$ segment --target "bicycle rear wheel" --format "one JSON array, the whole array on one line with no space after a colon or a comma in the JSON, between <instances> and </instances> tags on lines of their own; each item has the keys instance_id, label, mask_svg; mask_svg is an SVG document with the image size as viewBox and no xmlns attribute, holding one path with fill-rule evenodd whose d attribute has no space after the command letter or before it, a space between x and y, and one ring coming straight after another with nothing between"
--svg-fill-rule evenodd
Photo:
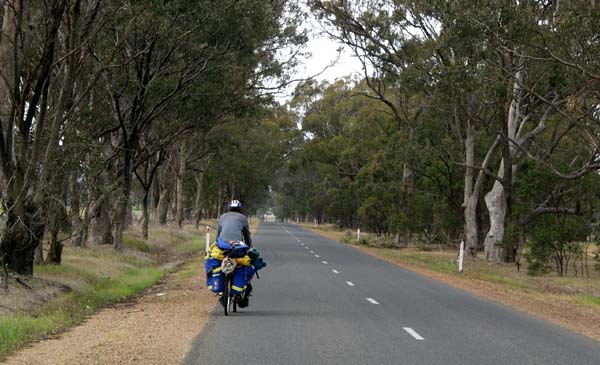
<instances>
[{"instance_id":1,"label":"bicycle rear wheel","mask_svg":"<svg viewBox=\"0 0 600 365\"><path fill-rule=\"evenodd\" d=\"M228 314L228 310L230 298L230 277L231 276L227 275L225 277L225 281L223 291L223 295L222 299L223 299L222 303L224 308L224 315L227 316Z\"/></svg>"}]
</instances>

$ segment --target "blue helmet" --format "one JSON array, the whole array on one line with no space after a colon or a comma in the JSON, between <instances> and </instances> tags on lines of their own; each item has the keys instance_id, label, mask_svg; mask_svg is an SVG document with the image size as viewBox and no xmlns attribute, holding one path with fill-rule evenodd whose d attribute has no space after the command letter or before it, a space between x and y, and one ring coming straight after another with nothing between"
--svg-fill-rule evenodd
<instances>
[{"instance_id":1,"label":"blue helmet","mask_svg":"<svg viewBox=\"0 0 600 365\"><path fill-rule=\"evenodd\" d=\"M227 206L228 209L242 209L242 203L238 200L233 200L229 202Z\"/></svg>"}]
</instances>

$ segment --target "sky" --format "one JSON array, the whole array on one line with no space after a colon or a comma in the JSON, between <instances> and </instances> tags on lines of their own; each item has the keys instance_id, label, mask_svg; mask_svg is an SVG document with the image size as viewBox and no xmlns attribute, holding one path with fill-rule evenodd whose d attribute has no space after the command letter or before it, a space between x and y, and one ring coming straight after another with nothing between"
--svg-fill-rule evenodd
<instances>
[{"instance_id":1,"label":"sky","mask_svg":"<svg viewBox=\"0 0 600 365\"><path fill-rule=\"evenodd\" d=\"M333 62L335 61L338 55L338 50L342 45L330 39L325 35L320 36L318 35L308 42L307 49L312 55L308 59L304 60L304 77L316 74L320 72ZM334 81L336 78L340 78L352 74L362 74L362 64L354 57L349 49L346 47L342 49L340 57L334 65L315 78L322 80Z\"/></svg>"},{"instance_id":2,"label":"sky","mask_svg":"<svg viewBox=\"0 0 600 365\"><path fill-rule=\"evenodd\" d=\"M332 83L336 79L351 75L362 75L362 65L353 55L352 51L347 47L331 39L327 34L322 34L322 30L319 24L313 19L309 25L311 29L309 36L310 39L306 45L306 51L311 55L301 59L301 64L298 68L298 73L292 78L297 79L303 79L315 76L318 81L326 80ZM283 103L289 99L297 83L289 86L283 94L277 97L278 101ZM341 46L342 52L338 52Z\"/></svg>"}]
</instances>

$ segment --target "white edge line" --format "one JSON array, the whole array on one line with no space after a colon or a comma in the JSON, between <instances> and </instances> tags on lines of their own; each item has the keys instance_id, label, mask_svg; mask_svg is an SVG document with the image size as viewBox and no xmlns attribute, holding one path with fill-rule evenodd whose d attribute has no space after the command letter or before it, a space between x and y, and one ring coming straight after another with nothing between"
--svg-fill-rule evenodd
<instances>
[{"instance_id":1,"label":"white edge line","mask_svg":"<svg viewBox=\"0 0 600 365\"><path fill-rule=\"evenodd\" d=\"M411 328L407 327L403 327L404 330L417 340L423 340L425 339L421 336L415 331Z\"/></svg>"},{"instance_id":2,"label":"white edge line","mask_svg":"<svg viewBox=\"0 0 600 365\"><path fill-rule=\"evenodd\" d=\"M372 298L366 298L366 300L373 304L381 304Z\"/></svg>"}]
</instances>

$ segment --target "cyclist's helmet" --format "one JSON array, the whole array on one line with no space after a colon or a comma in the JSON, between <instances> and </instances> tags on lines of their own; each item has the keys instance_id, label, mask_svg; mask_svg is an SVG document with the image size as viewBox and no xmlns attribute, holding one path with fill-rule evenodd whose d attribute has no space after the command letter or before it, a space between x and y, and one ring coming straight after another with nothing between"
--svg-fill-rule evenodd
<instances>
[{"instance_id":1,"label":"cyclist's helmet","mask_svg":"<svg viewBox=\"0 0 600 365\"><path fill-rule=\"evenodd\" d=\"M229 202L227 206L228 210L233 211L241 211L242 207L242 203L238 200L233 200Z\"/></svg>"}]
</instances>

